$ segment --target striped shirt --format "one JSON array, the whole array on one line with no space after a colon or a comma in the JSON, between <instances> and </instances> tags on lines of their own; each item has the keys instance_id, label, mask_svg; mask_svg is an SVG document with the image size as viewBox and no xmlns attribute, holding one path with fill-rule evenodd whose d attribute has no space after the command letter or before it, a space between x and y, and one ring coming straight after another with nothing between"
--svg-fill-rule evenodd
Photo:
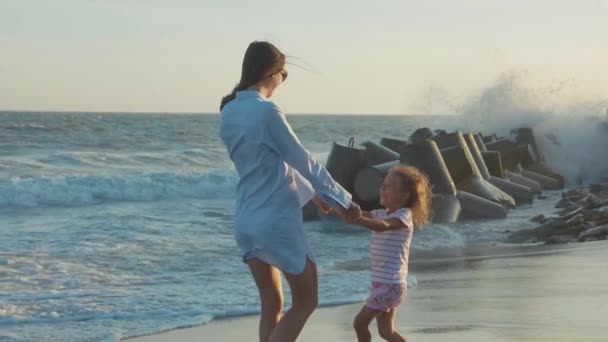
<instances>
[{"instance_id":1,"label":"striped shirt","mask_svg":"<svg viewBox=\"0 0 608 342\"><path fill-rule=\"evenodd\" d=\"M403 222L407 228L384 231L382 232L373 231L371 245L371 259L372 263L371 274L371 281L391 284L398 283L406 283L408 268L409 251L413 230L413 225L411 211L406 208L400 208L389 215L387 209L374 210L370 212L372 218L383 220L392 219L397 219Z\"/></svg>"}]
</instances>

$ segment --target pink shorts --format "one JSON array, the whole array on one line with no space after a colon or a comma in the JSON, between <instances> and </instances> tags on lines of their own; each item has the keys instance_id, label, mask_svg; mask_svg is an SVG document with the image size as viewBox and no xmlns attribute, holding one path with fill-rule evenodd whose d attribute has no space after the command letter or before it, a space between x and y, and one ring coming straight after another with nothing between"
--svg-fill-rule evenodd
<instances>
[{"instance_id":1,"label":"pink shorts","mask_svg":"<svg viewBox=\"0 0 608 342\"><path fill-rule=\"evenodd\" d=\"M405 299L407 292L407 284L405 283L390 284L378 282L371 282L371 293L366 302L365 306L371 309L386 312L396 308Z\"/></svg>"}]
</instances>

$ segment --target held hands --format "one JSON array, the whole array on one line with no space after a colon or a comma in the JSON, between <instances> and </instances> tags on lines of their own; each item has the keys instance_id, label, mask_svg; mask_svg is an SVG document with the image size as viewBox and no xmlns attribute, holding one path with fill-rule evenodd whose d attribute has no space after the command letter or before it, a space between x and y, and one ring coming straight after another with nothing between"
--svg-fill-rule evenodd
<instances>
[{"instance_id":1,"label":"held hands","mask_svg":"<svg viewBox=\"0 0 608 342\"><path fill-rule=\"evenodd\" d=\"M325 202L315 195L312 199L313 203L317 206L320 212L325 215L328 215L335 211L334 210L334 209ZM335 213L338 214L338 212Z\"/></svg>"},{"instance_id":2,"label":"held hands","mask_svg":"<svg viewBox=\"0 0 608 342\"><path fill-rule=\"evenodd\" d=\"M352 202L348 210L341 207L338 209L334 209L328 206L329 207L328 211L324 211L320 206L320 208L323 213L327 215L333 212L337 216L343 219L345 223L350 224L356 223L360 218L362 216L362 212L359 205L353 202Z\"/></svg>"},{"instance_id":3,"label":"held hands","mask_svg":"<svg viewBox=\"0 0 608 342\"><path fill-rule=\"evenodd\" d=\"M351 224L356 222L360 218L362 214L360 206L354 202L352 202L348 210L342 207L335 209L330 206L325 202L316 196L314 196L312 200L314 203L324 215L328 215L333 213L337 216L343 219L345 223Z\"/></svg>"},{"instance_id":4,"label":"held hands","mask_svg":"<svg viewBox=\"0 0 608 342\"><path fill-rule=\"evenodd\" d=\"M356 223L362 215L362 212L360 206L354 202L352 202L348 210L345 211L345 214L343 218L345 222L345 223L349 224Z\"/></svg>"}]
</instances>

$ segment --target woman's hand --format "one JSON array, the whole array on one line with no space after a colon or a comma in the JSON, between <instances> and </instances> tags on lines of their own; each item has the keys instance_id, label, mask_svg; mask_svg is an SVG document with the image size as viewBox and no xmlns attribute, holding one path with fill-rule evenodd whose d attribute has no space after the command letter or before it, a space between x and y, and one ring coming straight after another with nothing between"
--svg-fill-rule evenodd
<instances>
[{"instance_id":1,"label":"woman's hand","mask_svg":"<svg viewBox=\"0 0 608 342\"><path fill-rule=\"evenodd\" d=\"M337 216L342 219L345 219L346 214L347 210L342 207L340 207L336 209L332 208L332 213L333 213Z\"/></svg>"},{"instance_id":2,"label":"woman's hand","mask_svg":"<svg viewBox=\"0 0 608 342\"><path fill-rule=\"evenodd\" d=\"M313 196L312 201L319 209L324 215L328 215L334 212L334 208L330 207L329 204L328 204L317 196Z\"/></svg>"},{"instance_id":3,"label":"woman's hand","mask_svg":"<svg viewBox=\"0 0 608 342\"><path fill-rule=\"evenodd\" d=\"M324 201L317 196L314 196L312 199L313 203L317 206L322 214L327 215L332 214L332 213L341 218L347 223L351 224L357 221L361 217L362 213L359 205L352 201L348 209L341 207L335 209L330 206Z\"/></svg>"}]
</instances>

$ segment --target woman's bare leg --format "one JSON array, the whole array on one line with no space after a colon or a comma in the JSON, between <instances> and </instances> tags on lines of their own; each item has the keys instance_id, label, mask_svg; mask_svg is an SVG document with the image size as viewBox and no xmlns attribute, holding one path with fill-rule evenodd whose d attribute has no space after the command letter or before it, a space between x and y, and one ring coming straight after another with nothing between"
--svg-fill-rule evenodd
<instances>
[{"instance_id":1,"label":"woman's bare leg","mask_svg":"<svg viewBox=\"0 0 608 342\"><path fill-rule=\"evenodd\" d=\"M279 270L273 266L255 258L247 261L260 295L261 303L261 313L259 325L259 338L260 342L269 342L271 333L281 318L281 314L283 306L282 284Z\"/></svg>"},{"instance_id":2,"label":"woman's bare leg","mask_svg":"<svg viewBox=\"0 0 608 342\"><path fill-rule=\"evenodd\" d=\"M290 287L292 295L292 306L281 319L272 332L269 341L272 342L288 342L295 341L307 320L316 308L318 304L318 292L317 269L315 264L307 259L305 268L303 273L297 275L284 273Z\"/></svg>"}]
</instances>

